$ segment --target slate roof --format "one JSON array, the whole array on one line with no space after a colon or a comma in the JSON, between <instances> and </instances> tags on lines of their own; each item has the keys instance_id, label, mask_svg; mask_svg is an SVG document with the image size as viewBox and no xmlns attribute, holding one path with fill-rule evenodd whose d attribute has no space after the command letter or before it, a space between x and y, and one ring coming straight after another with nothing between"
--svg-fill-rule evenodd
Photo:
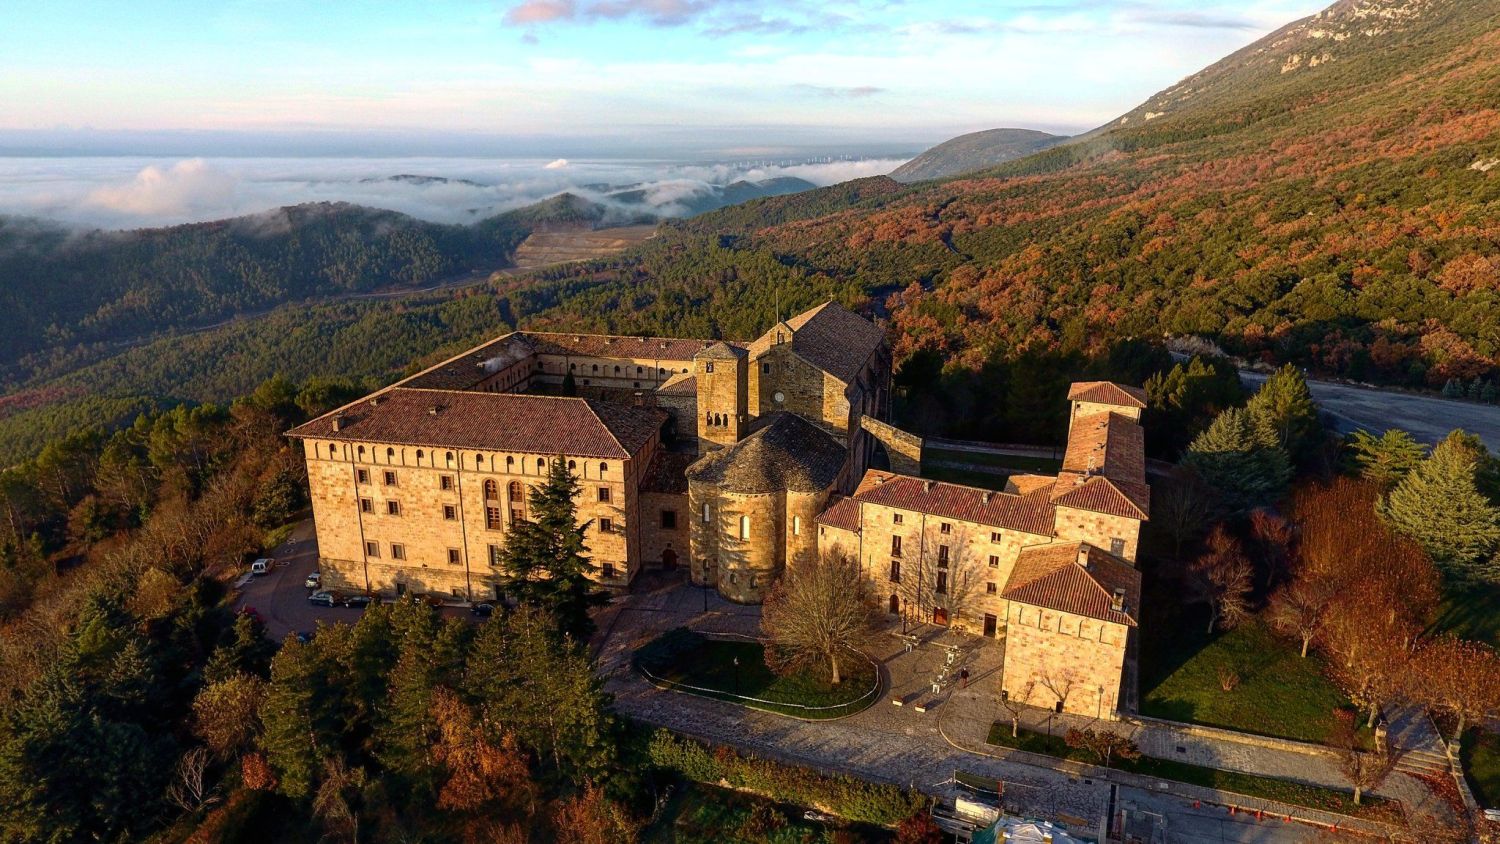
<instances>
[{"instance_id":1,"label":"slate roof","mask_svg":"<svg viewBox=\"0 0 1500 844\"><path fill-rule=\"evenodd\" d=\"M1056 511L1044 489L1021 495L941 482L876 470L868 470L853 497L859 501L1028 533L1040 536L1052 536Z\"/></svg>"},{"instance_id":2,"label":"slate roof","mask_svg":"<svg viewBox=\"0 0 1500 844\"><path fill-rule=\"evenodd\" d=\"M840 497L835 503L817 516L816 520L818 524L854 532L858 532L861 528L860 521L860 509L858 501L851 497Z\"/></svg>"},{"instance_id":3,"label":"slate roof","mask_svg":"<svg viewBox=\"0 0 1500 844\"><path fill-rule=\"evenodd\" d=\"M395 387L352 404L293 429L288 436L449 448L462 448L621 459L635 456L660 429L667 416L663 411L587 399L520 394L430 390ZM339 430L334 431L334 417L340 418Z\"/></svg>"},{"instance_id":4,"label":"slate roof","mask_svg":"<svg viewBox=\"0 0 1500 844\"><path fill-rule=\"evenodd\" d=\"M1002 595L1005 599L1128 626L1137 626L1141 581L1140 573L1129 564L1087 543L1074 542L1025 548L1020 553ZM1115 610L1112 605L1114 590L1124 589L1125 598L1122 610Z\"/></svg>"},{"instance_id":5,"label":"slate roof","mask_svg":"<svg viewBox=\"0 0 1500 844\"><path fill-rule=\"evenodd\" d=\"M775 345L777 330L790 331L790 336L786 338L797 355L847 384L852 383L871 355L885 340L884 330L862 317L830 301L777 325L749 345L751 357L758 357Z\"/></svg>"},{"instance_id":6,"label":"slate roof","mask_svg":"<svg viewBox=\"0 0 1500 844\"><path fill-rule=\"evenodd\" d=\"M788 490L803 492L821 492L827 490L837 478L847 458L847 449L819 427L792 413L776 413L768 424L733 445L707 454L687 469L689 481L718 485L727 491L741 493L760 493Z\"/></svg>"},{"instance_id":7,"label":"slate roof","mask_svg":"<svg viewBox=\"0 0 1500 844\"><path fill-rule=\"evenodd\" d=\"M1073 401L1106 404L1144 409L1147 405L1147 393L1141 388L1104 381L1076 382L1069 387L1068 400Z\"/></svg>"}]
</instances>

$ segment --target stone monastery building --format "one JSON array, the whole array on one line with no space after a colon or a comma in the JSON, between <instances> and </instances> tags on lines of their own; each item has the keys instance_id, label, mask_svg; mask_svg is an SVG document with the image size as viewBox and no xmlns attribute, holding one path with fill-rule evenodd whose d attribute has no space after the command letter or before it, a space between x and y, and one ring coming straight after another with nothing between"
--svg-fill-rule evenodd
<instances>
[{"instance_id":1,"label":"stone monastery building","mask_svg":"<svg viewBox=\"0 0 1500 844\"><path fill-rule=\"evenodd\" d=\"M920 440L881 422L889 413L891 359L882 329L831 302L778 323L754 342L527 332L506 334L294 429L304 449L325 585L338 589L493 600L507 581L498 563L509 524L527 518L528 494L554 460L564 460L582 485L577 508L600 586L624 591L644 567L687 567L691 580L737 602L758 603L785 567L837 550L856 556L889 613L1007 640L1004 691L1040 705L1103 716L1116 710L1125 648L1137 620L1140 577L1134 566L1140 524L1149 513L1140 412L1145 404L1142 391L1105 382L1074 384L1068 448L1058 476L1014 476L1000 492L921 479Z\"/></svg>"}]
</instances>

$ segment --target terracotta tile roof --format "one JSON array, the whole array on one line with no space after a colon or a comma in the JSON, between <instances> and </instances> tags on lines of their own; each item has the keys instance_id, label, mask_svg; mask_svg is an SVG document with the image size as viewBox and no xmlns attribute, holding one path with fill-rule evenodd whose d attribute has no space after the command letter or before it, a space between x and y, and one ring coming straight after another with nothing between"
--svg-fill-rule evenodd
<instances>
[{"instance_id":1,"label":"terracotta tile roof","mask_svg":"<svg viewBox=\"0 0 1500 844\"><path fill-rule=\"evenodd\" d=\"M688 362L706 349L724 342L715 340L585 334L557 332L525 332L525 336L533 341L540 354L575 355L595 357L664 360Z\"/></svg>"},{"instance_id":2,"label":"terracotta tile roof","mask_svg":"<svg viewBox=\"0 0 1500 844\"><path fill-rule=\"evenodd\" d=\"M1075 419L1070 430L1062 467L1052 493L1052 501L1056 504L1145 520L1149 516L1150 492L1145 480L1144 430L1136 421L1115 413L1105 412Z\"/></svg>"},{"instance_id":3,"label":"terracotta tile roof","mask_svg":"<svg viewBox=\"0 0 1500 844\"><path fill-rule=\"evenodd\" d=\"M786 338L797 355L847 384L852 383L871 355L885 340L884 330L862 317L830 301L775 326L748 346L752 358L758 357L775 345L777 331L790 331L790 337Z\"/></svg>"},{"instance_id":4,"label":"terracotta tile roof","mask_svg":"<svg viewBox=\"0 0 1500 844\"><path fill-rule=\"evenodd\" d=\"M663 411L587 399L518 394L431 390L396 387L350 405L291 430L288 436L449 448L464 448L621 459L635 456L660 429L667 416ZM340 420L337 432L333 430L335 416Z\"/></svg>"},{"instance_id":5,"label":"terracotta tile roof","mask_svg":"<svg viewBox=\"0 0 1500 844\"><path fill-rule=\"evenodd\" d=\"M1147 395L1144 389L1105 381L1094 381L1090 382L1075 382L1070 387L1068 398L1071 401L1105 404L1128 407L1145 408L1147 404Z\"/></svg>"},{"instance_id":6,"label":"terracotta tile roof","mask_svg":"<svg viewBox=\"0 0 1500 844\"><path fill-rule=\"evenodd\" d=\"M1149 520L1150 488L1144 484L1128 484L1101 476L1088 476L1072 473L1061 473L1051 491L1051 501L1054 505L1086 510L1145 521Z\"/></svg>"},{"instance_id":7,"label":"terracotta tile roof","mask_svg":"<svg viewBox=\"0 0 1500 844\"><path fill-rule=\"evenodd\" d=\"M1004 599L1130 626L1137 626L1139 608L1141 579L1140 573L1127 563L1085 542L1026 547L1020 553L1002 595ZM1115 610L1112 605L1115 589L1124 589L1123 609Z\"/></svg>"},{"instance_id":8,"label":"terracotta tile roof","mask_svg":"<svg viewBox=\"0 0 1500 844\"><path fill-rule=\"evenodd\" d=\"M690 373L679 373L671 376L656 389L657 393L673 395L696 395L697 388L696 381L696 376Z\"/></svg>"},{"instance_id":9,"label":"terracotta tile roof","mask_svg":"<svg viewBox=\"0 0 1500 844\"><path fill-rule=\"evenodd\" d=\"M1045 489L1019 495L941 482L876 470L868 470L854 496L859 501L1028 533L1040 536L1051 536L1054 530L1055 510Z\"/></svg>"},{"instance_id":10,"label":"terracotta tile roof","mask_svg":"<svg viewBox=\"0 0 1500 844\"><path fill-rule=\"evenodd\" d=\"M1022 495L1042 489L1050 490L1057 482L1057 477L1049 475L1018 474L1007 477L1006 492Z\"/></svg>"},{"instance_id":11,"label":"terracotta tile roof","mask_svg":"<svg viewBox=\"0 0 1500 844\"><path fill-rule=\"evenodd\" d=\"M728 491L742 493L758 493L788 490L803 492L824 492L834 483L848 458L847 448L816 425L795 414L783 412L770 415L770 423L730 446L708 453L687 469L689 481L717 485Z\"/></svg>"},{"instance_id":12,"label":"terracotta tile roof","mask_svg":"<svg viewBox=\"0 0 1500 844\"><path fill-rule=\"evenodd\" d=\"M817 516L816 520L818 524L854 532L860 532L860 509L858 501L851 497L840 497L836 502Z\"/></svg>"},{"instance_id":13,"label":"terracotta tile roof","mask_svg":"<svg viewBox=\"0 0 1500 844\"><path fill-rule=\"evenodd\" d=\"M686 495L689 490L685 473L686 469L696 458L695 454L663 450L657 451L640 484L641 492L649 492Z\"/></svg>"},{"instance_id":14,"label":"terracotta tile roof","mask_svg":"<svg viewBox=\"0 0 1500 844\"><path fill-rule=\"evenodd\" d=\"M535 344L524 334L514 332L491 340L427 369L400 382L396 386L424 389L469 389L496 371L534 355L536 350Z\"/></svg>"}]
</instances>

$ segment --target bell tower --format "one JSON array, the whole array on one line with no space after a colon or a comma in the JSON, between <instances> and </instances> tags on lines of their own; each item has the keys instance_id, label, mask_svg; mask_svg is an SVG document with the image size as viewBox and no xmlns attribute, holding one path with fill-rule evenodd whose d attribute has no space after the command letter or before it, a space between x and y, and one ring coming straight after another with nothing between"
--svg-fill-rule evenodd
<instances>
[{"instance_id":1,"label":"bell tower","mask_svg":"<svg viewBox=\"0 0 1500 844\"><path fill-rule=\"evenodd\" d=\"M742 438L748 421L747 408L747 351L719 341L694 356L694 365L697 399L697 429L700 453L706 449L731 445Z\"/></svg>"}]
</instances>

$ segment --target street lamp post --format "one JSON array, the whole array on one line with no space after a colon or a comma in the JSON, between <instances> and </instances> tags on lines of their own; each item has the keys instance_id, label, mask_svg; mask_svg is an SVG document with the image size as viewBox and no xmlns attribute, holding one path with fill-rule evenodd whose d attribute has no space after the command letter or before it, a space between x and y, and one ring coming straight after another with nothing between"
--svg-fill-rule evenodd
<instances>
[{"instance_id":1,"label":"street lamp post","mask_svg":"<svg viewBox=\"0 0 1500 844\"><path fill-rule=\"evenodd\" d=\"M734 692L737 697L740 693L739 668L740 662L737 656L733 658L733 670Z\"/></svg>"}]
</instances>

